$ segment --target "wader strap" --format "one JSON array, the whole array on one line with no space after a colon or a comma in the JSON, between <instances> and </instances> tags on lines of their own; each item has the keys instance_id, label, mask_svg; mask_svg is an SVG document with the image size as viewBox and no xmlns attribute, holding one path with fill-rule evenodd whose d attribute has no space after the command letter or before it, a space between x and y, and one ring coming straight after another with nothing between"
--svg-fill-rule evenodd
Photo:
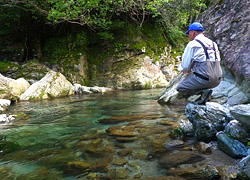
<instances>
[{"instance_id":1,"label":"wader strap","mask_svg":"<svg viewBox=\"0 0 250 180\"><path fill-rule=\"evenodd\" d=\"M213 49L215 54L215 60L217 60L217 56L215 47L214 42L212 42L213 46L213 48L207 47L199 40L198 39L194 39L201 44L204 50L206 57L207 61L209 58L209 56L207 50L209 49Z\"/></svg>"},{"instance_id":2,"label":"wader strap","mask_svg":"<svg viewBox=\"0 0 250 180\"><path fill-rule=\"evenodd\" d=\"M214 41L213 44L213 49L215 53L215 60L217 60L217 56L216 51L214 44Z\"/></svg>"},{"instance_id":3,"label":"wader strap","mask_svg":"<svg viewBox=\"0 0 250 180\"><path fill-rule=\"evenodd\" d=\"M207 61L209 58L209 56L207 51L208 47L205 46L200 40L196 39L195 40L201 44L204 50L206 57ZM215 54L216 54L216 53L215 52Z\"/></svg>"},{"instance_id":4,"label":"wader strap","mask_svg":"<svg viewBox=\"0 0 250 180\"><path fill-rule=\"evenodd\" d=\"M202 79L205 80L209 81L209 78L202 75L198 73L194 72L193 73L193 74Z\"/></svg>"}]
</instances>

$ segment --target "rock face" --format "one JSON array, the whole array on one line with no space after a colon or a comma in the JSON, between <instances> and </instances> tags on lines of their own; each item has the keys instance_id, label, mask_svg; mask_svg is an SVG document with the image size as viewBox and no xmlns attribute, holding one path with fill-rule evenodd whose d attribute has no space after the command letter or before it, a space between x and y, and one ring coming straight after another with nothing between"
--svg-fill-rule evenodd
<instances>
[{"instance_id":1,"label":"rock face","mask_svg":"<svg viewBox=\"0 0 250 180\"><path fill-rule=\"evenodd\" d=\"M221 55L221 64L226 67L223 72L223 80L218 87L214 88L214 93L213 91L212 97L217 99L216 101L220 103L228 103L229 105L233 105L245 103L250 103L250 69L249 67L250 63L249 59L250 45L250 28L249 23L250 19L249 8L250 2L247 0L216 0L210 8L204 12L202 16L199 21L203 24L205 30L204 33L206 36L215 41L218 45ZM160 100L164 103L169 103L176 99L176 93L172 94L170 89L166 90L165 95Z\"/></svg>"},{"instance_id":2,"label":"rock face","mask_svg":"<svg viewBox=\"0 0 250 180\"><path fill-rule=\"evenodd\" d=\"M201 21L204 26L205 34L209 36L212 40L216 41L221 52L222 58L222 62L226 68L230 70L235 75L237 84L241 86L240 88L247 96L249 102L250 96L250 88L249 90L250 82L250 69L249 67L250 63L249 59L250 41L250 28L249 24L250 18L249 10L250 2L247 0L216 0L213 4L203 15L201 18Z\"/></svg>"},{"instance_id":3,"label":"rock face","mask_svg":"<svg viewBox=\"0 0 250 180\"><path fill-rule=\"evenodd\" d=\"M20 100L31 100L48 99L57 97L61 97L74 94L74 89L72 84L60 73L53 71L51 71L47 73L45 77L44 77L39 81L33 84L20 96Z\"/></svg>"},{"instance_id":4,"label":"rock face","mask_svg":"<svg viewBox=\"0 0 250 180\"><path fill-rule=\"evenodd\" d=\"M140 89L160 87L165 87L168 83L168 79L165 77L169 75L164 75L161 70L161 66L159 63L155 63L149 57L142 54L133 54L125 52L123 56L118 59L109 60L106 66L112 69L112 71L106 73L100 77L97 78L97 83L103 86L115 88L120 89ZM171 68L168 69L171 70Z\"/></svg>"}]
</instances>

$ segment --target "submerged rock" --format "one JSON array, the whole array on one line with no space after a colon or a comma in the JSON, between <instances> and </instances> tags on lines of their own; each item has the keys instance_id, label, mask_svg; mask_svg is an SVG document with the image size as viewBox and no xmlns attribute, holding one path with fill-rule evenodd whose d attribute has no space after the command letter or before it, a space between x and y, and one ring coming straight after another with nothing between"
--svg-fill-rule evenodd
<instances>
[{"instance_id":1,"label":"submerged rock","mask_svg":"<svg viewBox=\"0 0 250 180\"><path fill-rule=\"evenodd\" d=\"M148 114L150 115L144 114L140 114L136 115L129 115L121 116L106 118L99 120L99 123L106 124L117 124L123 122L127 122L139 120L150 120L160 118L158 115L152 115Z\"/></svg>"},{"instance_id":2,"label":"submerged rock","mask_svg":"<svg viewBox=\"0 0 250 180\"><path fill-rule=\"evenodd\" d=\"M20 100L33 100L48 99L57 97L61 97L65 96L72 95L74 94L74 90L72 84L60 73L53 71L51 71L47 73L45 77L44 77L39 81L33 84L20 96Z\"/></svg>"},{"instance_id":3,"label":"submerged rock","mask_svg":"<svg viewBox=\"0 0 250 180\"><path fill-rule=\"evenodd\" d=\"M165 145L165 148L170 151L173 150L181 149L181 148L185 147L185 142L180 140L174 140L169 142Z\"/></svg>"},{"instance_id":4,"label":"submerged rock","mask_svg":"<svg viewBox=\"0 0 250 180\"><path fill-rule=\"evenodd\" d=\"M78 175L76 174L80 174L88 172L92 169L93 169L93 167L90 163L83 161L75 161L67 163L67 168L66 172L69 173Z\"/></svg>"},{"instance_id":5,"label":"submerged rock","mask_svg":"<svg viewBox=\"0 0 250 180\"><path fill-rule=\"evenodd\" d=\"M247 156L247 149L242 143L237 140L231 138L227 136L228 135L222 132L219 132L217 135L217 140L219 149L224 152L228 155L234 158L241 158Z\"/></svg>"},{"instance_id":6,"label":"submerged rock","mask_svg":"<svg viewBox=\"0 0 250 180\"><path fill-rule=\"evenodd\" d=\"M188 180L216 180L220 179L220 175L218 169L217 171L216 167L209 165L205 165L198 168L185 168L180 172L178 174L179 176L184 178Z\"/></svg>"},{"instance_id":7,"label":"submerged rock","mask_svg":"<svg viewBox=\"0 0 250 180\"><path fill-rule=\"evenodd\" d=\"M190 151L183 151L181 152L173 153L163 156L160 160L160 165L165 168L168 169L172 167L177 167L178 165L185 164L191 164L204 160L204 157L200 156L200 155Z\"/></svg>"}]
</instances>

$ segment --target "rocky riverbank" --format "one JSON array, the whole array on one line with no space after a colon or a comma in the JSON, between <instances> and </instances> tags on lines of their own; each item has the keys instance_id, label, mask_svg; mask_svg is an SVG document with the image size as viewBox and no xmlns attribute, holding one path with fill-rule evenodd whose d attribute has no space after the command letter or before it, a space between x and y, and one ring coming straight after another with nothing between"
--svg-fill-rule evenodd
<instances>
[{"instance_id":1,"label":"rocky riverbank","mask_svg":"<svg viewBox=\"0 0 250 180\"><path fill-rule=\"evenodd\" d=\"M94 93L103 93L109 91L113 91L113 88L99 87L89 87L83 86L79 84L71 84L61 73L50 70L41 80L34 82L31 86L28 81L23 78L20 78L16 80L11 78L6 77L0 74L0 123L10 123L15 120L15 117L20 117L16 115L9 115L5 114L7 109L11 104L20 101L30 100L29 101L35 100L39 100L57 98L66 96L70 96L75 94Z\"/></svg>"},{"instance_id":2,"label":"rocky riverbank","mask_svg":"<svg viewBox=\"0 0 250 180\"><path fill-rule=\"evenodd\" d=\"M245 103L249 103L248 96L250 96L239 89L232 75L228 72L224 72L224 76L223 80L219 86L215 88L211 97L211 102L207 102L206 105L196 105L192 102L197 100L201 97L196 95L188 97L182 95L176 91L176 87L181 80L186 76L182 74L179 74L160 95L157 101L162 104L168 104L185 103L189 102L186 107L185 111L188 121L182 121L180 124L181 131L185 134L181 136L191 136L195 138L197 142L205 143L205 145L198 145L202 147L206 147L204 151L208 150L206 146L210 147L210 143L216 141L216 147L229 156L236 159L240 159L238 170L237 179L250 179L250 160L250 148L249 150L250 142L250 104L242 104Z\"/></svg>"}]
</instances>

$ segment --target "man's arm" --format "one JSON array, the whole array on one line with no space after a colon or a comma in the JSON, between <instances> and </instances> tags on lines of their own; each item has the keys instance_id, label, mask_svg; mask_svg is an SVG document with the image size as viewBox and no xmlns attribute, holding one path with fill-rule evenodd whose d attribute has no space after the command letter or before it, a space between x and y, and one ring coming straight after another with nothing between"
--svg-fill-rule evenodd
<instances>
[{"instance_id":1,"label":"man's arm","mask_svg":"<svg viewBox=\"0 0 250 180\"><path fill-rule=\"evenodd\" d=\"M182 61L178 68L178 70L184 72L184 73L186 72L190 72L191 70L192 63L193 53L193 49L191 45L191 42L189 42L185 49L183 54L182 57Z\"/></svg>"}]
</instances>

